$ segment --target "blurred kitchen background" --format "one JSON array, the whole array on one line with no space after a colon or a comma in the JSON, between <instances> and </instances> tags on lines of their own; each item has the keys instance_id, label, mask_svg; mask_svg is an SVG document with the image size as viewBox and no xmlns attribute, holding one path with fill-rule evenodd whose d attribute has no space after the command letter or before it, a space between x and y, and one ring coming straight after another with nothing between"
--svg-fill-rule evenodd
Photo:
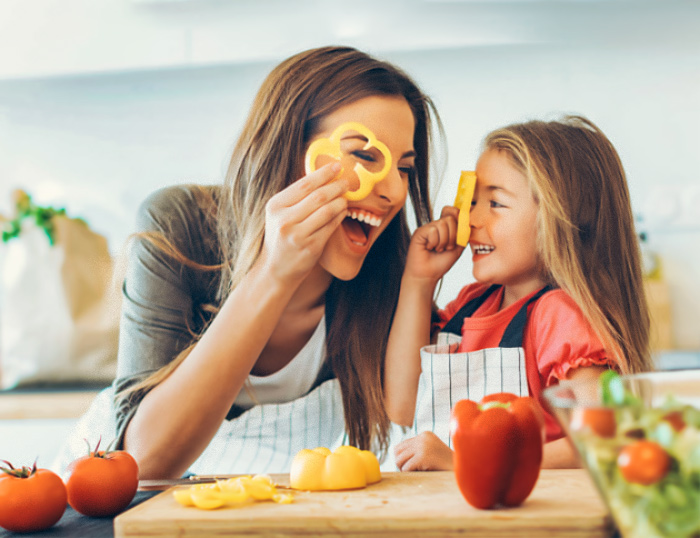
<instances>
[{"instance_id":1,"label":"blurred kitchen background","mask_svg":"<svg viewBox=\"0 0 700 538\"><path fill-rule=\"evenodd\" d=\"M500 125L531 119L552 119L566 113L582 113L598 124L614 142L625 166L647 261L659 359L669 368L698 363L700 350L700 1L660 0L352 0L1 0L0 5L0 213L12 213L11 194L18 187L30 193L37 204L65 207L70 215L84 218L93 229L107 238L111 254L118 256L132 227L139 202L156 188L180 182L221 183L235 139L258 87L272 66L297 51L326 44L350 44L398 64L414 77L435 102L445 125L446 142L436 153L435 209L452 202L460 170L473 169L483 135ZM442 306L472 279L468 255L445 278L437 303Z\"/></svg>"}]
</instances>

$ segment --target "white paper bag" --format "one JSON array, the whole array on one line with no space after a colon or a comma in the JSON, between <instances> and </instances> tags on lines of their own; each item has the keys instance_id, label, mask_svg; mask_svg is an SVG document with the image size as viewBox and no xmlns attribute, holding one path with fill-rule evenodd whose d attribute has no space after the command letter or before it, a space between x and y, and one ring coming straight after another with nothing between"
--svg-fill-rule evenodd
<instances>
[{"instance_id":1,"label":"white paper bag","mask_svg":"<svg viewBox=\"0 0 700 538\"><path fill-rule=\"evenodd\" d=\"M109 383L115 376L120 303L120 285L112 279L114 264L105 238L94 232L81 220L59 215L52 218L55 245L51 245L45 230L28 219L23 220L20 235L0 244L0 388L11 388L19 386L47 384Z\"/></svg>"}]
</instances>

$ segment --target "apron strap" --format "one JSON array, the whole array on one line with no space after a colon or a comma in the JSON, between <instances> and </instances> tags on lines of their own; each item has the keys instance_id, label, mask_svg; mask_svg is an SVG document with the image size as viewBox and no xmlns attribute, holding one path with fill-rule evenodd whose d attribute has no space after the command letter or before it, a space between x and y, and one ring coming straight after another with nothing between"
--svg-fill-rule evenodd
<instances>
[{"instance_id":1,"label":"apron strap","mask_svg":"<svg viewBox=\"0 0 700 538\"><path fill-rule=\"evenodd\" d=\"M544 294L552 289L551 285L546 285L528 300L520 309L512 319L505 330L499 345L500 348L517 348L522 347L523 336L526 323L527 323L528 308L531 304L539 299Z\"/></svg>"},{"instance_id":2,"label":"apron strap","mask_svg":"<svg viewBox=\"0 0 700 538\"><path fill-rule=\"evenodd\" d=\"M495 291L502 286L496 284L491 286L481 295L473 299L460 308L454 316L449 320L441 331L442 332L446 332L461 336L462 332L462 327L464 323L464 319L472 316L477 309L481 306L494 291Z\"/></svg>"}]
</instances>

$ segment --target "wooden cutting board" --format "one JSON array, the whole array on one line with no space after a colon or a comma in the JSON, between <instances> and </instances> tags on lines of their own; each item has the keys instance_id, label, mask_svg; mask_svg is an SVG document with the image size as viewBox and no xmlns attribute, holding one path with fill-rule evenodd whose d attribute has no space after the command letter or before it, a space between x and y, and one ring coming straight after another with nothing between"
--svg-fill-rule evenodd
<instances>
[{"instance_id":1,"label":"wooden cutting board","mask_svg":"<svg viewBox=\"0 0 700 538\"><path fill-rule=\"evenodd\" d=\"M294 503L285 505L268 502L260 502L239 507L207 511L178 505L168 490L118 516L114 521L115 537L202 536L264 536L287 537L318 536L376 537L529 536L611 536L613 528L611 518L584 470L543 470L532 494L521 507L493 510L477 510L468 505L457 488L453 472L384 473L381 482L361 490L334 492L294 492ZM276 484L288 484L288 475L272 475Z\"/></svg>"}]
</instances>

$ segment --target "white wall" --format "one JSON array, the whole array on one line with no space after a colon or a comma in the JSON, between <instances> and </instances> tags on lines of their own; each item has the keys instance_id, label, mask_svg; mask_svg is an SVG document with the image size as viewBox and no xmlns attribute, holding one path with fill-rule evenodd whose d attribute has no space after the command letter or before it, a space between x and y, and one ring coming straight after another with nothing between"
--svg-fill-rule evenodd
<instances>
[{"instance_id":1,"label":"white wall","mask_svg":"<svg viewBox=\"0 0 700 538\"><path fill-rule=\"evenodd\" d=\"M31 9L19 0L0 2L0 210L7 209L10 190L21 186L32 193L37 201L67 207L71 214L82 216L108 237L115 253L130 231L137 203L153 189L177 182L220 182L233 143L259 83L274 63L298 49L330 42L355 44L398 63L414 76L436 102L446 128L448 154L442 187L436 199L436 208L451 202L460 169L473 169L481 137L498 125L533 118L549 118L565 112L583 113L599 124L617 146L628 173L634 209L644 220L651 246L661 255L671 288L676 346L700 350L700 216L700 151L700 39L696 31L700 17L700 2L465 2L417 1L357 2L348 12L337 2L267 2L239 1L140 2L124 0L37 0ZM443 304L471 279L467 257L448 275L438 302Z\"/></svg>"}]
</instances>

